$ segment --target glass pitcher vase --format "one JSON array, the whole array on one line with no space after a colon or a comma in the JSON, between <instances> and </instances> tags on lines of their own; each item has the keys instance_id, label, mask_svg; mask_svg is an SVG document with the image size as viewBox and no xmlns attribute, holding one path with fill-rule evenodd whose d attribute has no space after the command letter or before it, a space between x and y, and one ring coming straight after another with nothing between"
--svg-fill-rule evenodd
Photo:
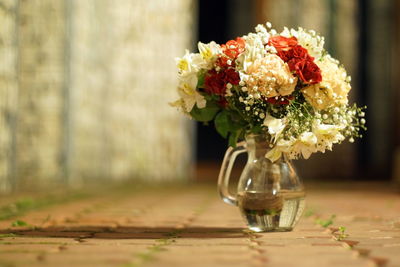
<instances>
[{"instance_id":1,"label":"glass pitcher vase","mask_svg":"<svg viewBox=\"0 0 400 267\"><path fill-rule=\"evenodd\" d=\"M238 206L243 217L249 229L257 232L280 231L291 231L299 219L304 209L305 203L305 194L303 185L292 164L285 155L273 163L264 156L270 150L269 143L265 135L252 135L246 136L246 141L240 142L236 148L231 147L226 151L219 175L218 182L218 187L220 195L224 202L229 204ZM239 180L236 196L232 195L229 190L229 183L230 175L236 158L240 153L248 153L248 159Z\"/></svg>"}]
</instances>

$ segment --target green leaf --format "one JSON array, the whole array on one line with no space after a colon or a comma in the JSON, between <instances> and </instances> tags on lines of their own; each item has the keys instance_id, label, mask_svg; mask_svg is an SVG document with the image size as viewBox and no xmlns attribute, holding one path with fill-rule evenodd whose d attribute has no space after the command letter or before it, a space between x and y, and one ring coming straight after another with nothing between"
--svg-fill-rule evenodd
<instances>
[{"instance_id":1,"label":"green leaf","mask_svg":"<svg viewBox=\"0 0 400 267\"><path fill-rule=\"evenodd\" d=\"M28 225L25 221L17 220L13 222L12 222L11 226L15 227L19 227L28 226Z\"/></svg>"},{"instance_id":2,"label":"green leaf","mask_svg":"<svg viewBox=\"0 0 400 267\"><path fill-rule=\"evenodd\" d=\"M231 122L229 118L228 114L225 110L219 113L218 113L215 119L214 123L217 131L222 137L227 138L228 134L231 129Z\"/></svg>"},{"instance_id":3,"label":"green leaf","mask_svg":"<svg viewBox=\"0 0 400 267\"><path fill-rule=\"evenodd\" d=\"M240 129L235 131L234 132L233 130L229 136L229 141L228 139L229 146L234 147L236 147L237 142L242 132L242 130Z\"/></svg>"},{"instance_id":4,"label":"green leaf","mask_svg":"<svg viewBox=\"0 0 400 267\"><path fill-rule=\"evenodd\" d=\"M195 105L190 113L190 114L194 119L198 121L205 122L211 121L219 110L220 109L216 103L208 102L207 103L206 107L205 107L201 109L196 106L198 105Z\"/></svg>"},{"instance_id":5,"label":"green leaf","mask_svg":"<svg viewBox=\"0 0 400 267\"><path fill-rule=\"evenodd\" d=\"M204 87L205 75L205 71L204 73L200 73L198 77L197 89L198 88L202 88Z\"/></svg>"},{"instance_id":6,"label":"green leaf","mask_svg":"<svg viewBox=\"0 0 400 267\"><path fill-rule=\"evenodd\" d=\"M320 219L316 219L316 224L318 224L325 228L326 228L334 223L334 218L335 220L336 216L334 213L330 218L326 220Z\"/></svg>"}]
</instances>

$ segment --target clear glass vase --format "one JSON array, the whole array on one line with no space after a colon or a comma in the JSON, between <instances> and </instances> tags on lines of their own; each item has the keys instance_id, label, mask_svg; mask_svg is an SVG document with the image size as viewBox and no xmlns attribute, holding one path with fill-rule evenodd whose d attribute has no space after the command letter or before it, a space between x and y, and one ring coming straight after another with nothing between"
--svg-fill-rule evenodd
<instances>
[{"instance_id":1,"label":"clear glass vase","mask_svg":"<svg viewBox=\"0 0 400 267\"><path fill-rule=\"evenodd\" d=\"M219 175L218 184L219 193L224 202L229 204L238 206L243 217L249 229L257 232L280 231L291 231L299 219L304 209L305 203L305 194L303 185L293 166L284 154L278 161L273 163L264 156L270 148L269 143L264 135L248 135L245 141L241 143L235 148L230 147L226 152ZM229 180L232 168L236 157L240 154L246 152L248 155L248 160L243 170L238 184L236 196L233 196L229 191Z\"/></svg>"}]
</instances>

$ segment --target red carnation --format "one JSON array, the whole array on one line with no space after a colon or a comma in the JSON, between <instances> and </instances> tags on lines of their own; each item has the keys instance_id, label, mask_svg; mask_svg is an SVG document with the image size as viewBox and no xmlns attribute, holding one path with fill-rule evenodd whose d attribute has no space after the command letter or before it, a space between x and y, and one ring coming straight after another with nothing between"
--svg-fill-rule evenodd
<instances>
[{"instance_id":1,"label":"red carnation","mask_svg":"<svg viewBox=\"0 0 400 267\"><path fill-rule=\"evenodd\" d=\"M226 68L233 67L235 66L235 62L231 59L223 55L220 55L217 59L215 63L216 65L217 66L218 66L222 68ZM228 60L230 60L230 64L228 64Z\"/></svg>"},{"instance_id":2,"label":"red carnation","mask_svg":"<svg viewBox=\"0 0 400 267\"><path fill-rule=\"evenodd\" d=\"M268 45L270 46L274 46L278 52L281 51L287 51L297 45L297 38L295 37L291 37L289 38L281 36L274 36L269 39Z\"/></svg>"},{"instance_id":3,"label":"red carnation","mask_svg":"<svg viewBox=\"0 0 400 267\"><path fill-rule=\"evenodd\" d=\"M304 59L299 61L293 60L289 61L288 64L290 69L296 72L296 73L303 82L307 84L313 84L320 83L322 80L321 70L320 69L313 61Z\"/></svg>"},{"instance_id":4,"label":"red carnation","mask_svg":"<svg viewBox=\"0 0 400 267\"><path fill-rule=\"evenodd\" d=\"M287 63L291 71L296 73L299 78L303 82L307 84L314 84L318 83L322 81L321 71L319 67L313 62L314 58L309 55L307 49L297 44L297 39L294 37L288 38L280 36L276 36L271 38L268 44L274 46L277 50L277 54L283 61Z\"/></svg>"},{"instance_id":5,"label":"red carnation","mask_svg":"<svg viewBox=\"0 0 400 267\"><path fill-rule=\"evenodd\" d=\"M226 91L226 87L227 83L229 83L233 85L238 85L240 81L240 78L239 73L237 73L234 69L230 68L219 72L214 71L216 70L211 70L206 74L205 79L205 91L209 94L221 95L222 96L224 95Z\"/></svg>"},{"instance_id":6,"label":"red carnation","mask_svg":"<svg viewBox=\"0 0 400 267\"><path fill-rule=\"evenodd\" d=\"M230 68L225 70L225 80L227 83L231 83L233 85L238 85L240 81L240 77L238 72L237 72L233 69Z\"/></svg>"},{"instance_id":7,"label":"red carnation","mask_svg":"<svg viewBox=\"0 0 400 267\"><path fill-rule=\"evenodd\" d=\"M290 101L294 99L294 96L292 95L288 95L290 96L286 96L272 97L266 99L267 102L276 105L286 105L290 103Z\"/></svg>"},{"instance_id":8,"label":"red carnation","mask_svg":"<svg viewBox=\"0 0 400 267\"><path fill-rule=\"evenodd\" d=\"M307 50L300 45L295 45L292 49L288 50L284 50L278 51L277 55L285 62L288 62L293 59L296 59L296 61L303 60L303 59L310 60L314 60L314 58L309 55Z\"/></svg>"},{"instance_id":9,"label":"red carnation","mask_svg":"<svg viewBox=\"0 0 400 267\"><path fill-rule=\"evenodd\" d=\"M226 90L226 83L224 77L225 76L223 72L219 72L219 73L214 70L211 70L206 74L204 83L205 87L205 91L209 94L224 95Z\"/></svg>"},{"instance_id":10,"label":"red carnation","mask_svg":"<svg viewBox=\"0 0 400 267\"><path fill-rule=\"evenodd\" d=\"M223 52L219 57L216 62L216 65L222 68L227 68L235 66L235 60L240 54L244 52L245 48L245 42L243 38L237 36L236 40L232 40L228 41L226 44L221 45L222 51Z\"/></svg>"},{"instance_id":11,"label":"red carnation","mask_svg":"<svg viewBox=\"0 0 400 267\"><path fill-rule=\"evenodd\" d=\"M243 38L239 37L237 37L236 40L231 40L226 43L227 44L221 45L221 47L223 52L228 58L232 59L236 59L245 49L245 42Z\"/></svg>"}]
</instances>

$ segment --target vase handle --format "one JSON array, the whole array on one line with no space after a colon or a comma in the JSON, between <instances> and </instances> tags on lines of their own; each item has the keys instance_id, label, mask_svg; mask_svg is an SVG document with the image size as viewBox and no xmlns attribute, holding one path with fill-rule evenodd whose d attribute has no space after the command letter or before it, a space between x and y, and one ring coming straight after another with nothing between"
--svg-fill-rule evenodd
<instances>
[{"instance_id":1,"label":"vase handle","mask_svg":"<svg viewBox=\"0 0 400 267\"><path fill-rule=\"evenodd\" d=\"M236 157L240 154L247 151L244 141L239 143L235 148L231 147L228 148L225 154L218 178L218 188L220 196L224 202L233 205L237 205L237 201L235 197L229 192L229 181L231 173Z\"/></svg>"}]
</instances>

